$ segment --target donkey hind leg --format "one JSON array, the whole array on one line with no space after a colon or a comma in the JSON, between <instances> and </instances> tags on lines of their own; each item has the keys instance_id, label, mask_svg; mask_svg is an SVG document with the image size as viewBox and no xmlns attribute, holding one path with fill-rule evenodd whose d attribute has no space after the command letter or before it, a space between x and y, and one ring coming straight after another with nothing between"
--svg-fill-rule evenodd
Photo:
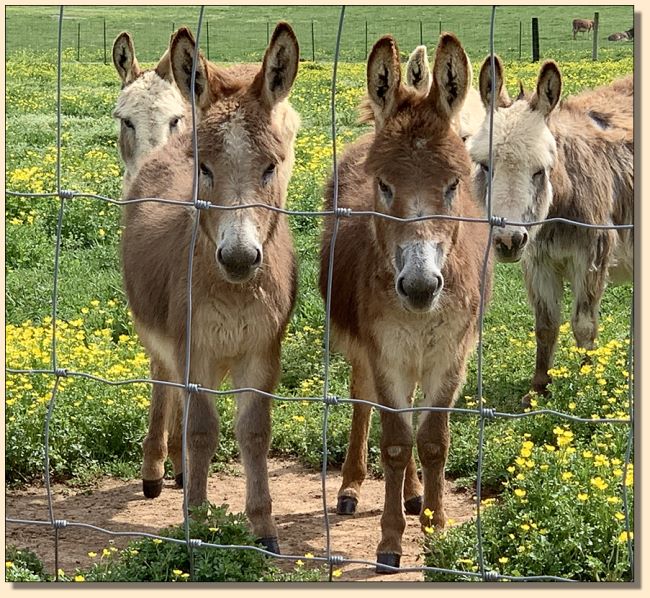
<instances>
[{"instance_id":1,"label":"donkey hind leg","mask_svg":"<svg viewBox=\"0 0 650 598\"><path fill-rule=\"evenodd\" d=\"M532 382L532 390L539 394L547 394L547 387L551 380L548 371L552 364L558 336L561 319L563 286L561 276L548 264L537 262L530 264L524 258L522 265L529 298L535 315L536 353L536 364L534 376ZM530 407L532 397L530 393L522 398L522 407Z\"/></svg>"},{"instance_id":2,"label":"donkey hind leg","mask_svg":"<svg viewBox=\"0 0 650 598\"><path fill-rule=\"evenodd\" d=\"M143 493L148 498L155 498L159 496L163 488L164 466L168 451L168 437L172 403L171 388L161 384L154 384L152 388L151 400L149 410L149 424L147 434L143 443L143 464L141 469ZM158 358L152 356L150 362L151 379L171 381L169 371Z\"/></svg>"},{"instance_id":3,"label":"donkey hind leg","mask_svg":"<svg viewBox=\"0 0 650 598\"><path fill-rule=\"evenodd\" d=\"M342 469L343 480L338 493L337 514L342 515L351 515L355 513L360 496L361 486L367 474L367 455L368 437L372 411L371 407L364 403L354 403L352 421L346 457ZM419 514L422 502L422 487L417 476L417 470L415 459L412 455L407 467L404 494L405 509L408 514ZM375 401L375 395L371 375L367 368L357 362L352 365L351 384L352 397L368 401Z\"/></svg>"},{"instance_id":4,"label":"donkey hind leg","mask_svg":"<svg viewBox=\"0 0 650 598\"><path fill-rule=\"evenodd\" d=\"M182 393L175 389L169 388L170 399L173 396L171 416L169 422L168 451L169 457L172 462L176 486L181 489L184 483L183 476L182 451L183 410L183 400Z\"/></svg>"},{"instance_id":5,"label":"donkey hind leg","mask_svg":"<svg viewBox=\"0 0 650 598\"><path fill-rule=\"evenodd\" d=\"M597 335L600 303L606 286L609 258L609 250L611 246L611 236L602 234L598 246L600 250L595 267L590 265L585 265L583 269L574 271L571 283L574 296L571 325L577 346L583 349L590 350L594 348Z\"/></svg>"},{"instance_id":6,"label":"donkey hind leg","mask_svg":"<svg viewBox=\"0 0 650 598\"><path fill-rule=\"evenodd\" d=\"M267 457L271 439L271 399L256 393L248 392L236 395L237 411L235 430L246 478L246 504L245 511L255 534L270 552L280 554L277 528L272 516L272 504L269 485ZM246 356L231 369L234 388L255 388L265 392L272 392L280 375L280 362L279 347L272 347L267 352Z\"/></svg>"}]
</instances>

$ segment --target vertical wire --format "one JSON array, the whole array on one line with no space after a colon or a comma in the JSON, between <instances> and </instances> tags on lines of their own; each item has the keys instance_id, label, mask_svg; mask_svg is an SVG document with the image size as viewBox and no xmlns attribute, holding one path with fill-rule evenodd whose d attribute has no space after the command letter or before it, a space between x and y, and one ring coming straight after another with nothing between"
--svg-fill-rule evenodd
<instances>
[{"instance_id":1,"label":"vertical wire","mask_svg":"<svg viewBox=\"0 0 650 598\"><path fill-rule=\"evenodd\" d=\"M56 376L45 419L44 430L44 480L46 488L49 514L51 525L55 524L50 475L49 448L50 425L57 394L60 378L57 372L56 337L57 302L58 292L58 281L62 225L65 202L65 198L62 193L60 172L61 168L61 82L62 60L62 36L63 6L60 5L58 27L57 85L57 133L56 144L57 148L56 177L57 192L60 198L59 210L57 221L54 263L52 300L52 347L51 352L52 370ZM59 537L58 528L54 526L55 558L55 580L59 581L58 564L58 543Z\"/></svg>"},{"instance_id":2,"label":"vertical wire","mask_svg":"<svg viewBox=\"0 0 650 598\"><path fill-rule=\"evenodd\" d=\"M332 582L333 566L331 558L331 543L329 519L327 509L326 479L328 450L327 443L327 430L329 410L330 327L332 281L335 244L339 225L338 202L338 172L336 136L336 109L335 105L336 93L337 68L338 64L342 31L346 7L342 5L340 11L334 58L330 101L331 105L331 125L333 160L333 209L335 221L332 236L330 242L328 270L325 311L324 350L324 409L322 438L323 446L321 480L324 520L326 535L326 551L329 567L329 581Z\"/></svg>"},{"instance_id":3,"label":"vertical wire","mask_svg":"<svg viewBox=\"0 0 650 598\"><path fill-rule=\"evenodd\" d=\"M192 283L194 254L200 220L201 209L197 207L198 199L198 144L196 126L195 85L196 81L196 69L199 51L199 43L204 10L205 6L201 5L199 15L192 65L190 97L192 121L193 178L192 189L192 200L195 207L195 214L189 251L188 265L186 323L184 384L186 389L186 397L184 402L182 440L182 459L184 479L183 490L184 533L190 560L190 579L194 578L194 557L190 534L188 491L191 473L187 461L187 434L190 402L193 392L190 388L191 330L192 316Z\"/></svg>"},{"instance_id":4,"label":"vertical wire","mask_svg":"<svg viewBox=\"0 0 650 598\"><path fill-rule=\"evenodd\" d=\"M493 234L492 209L493 125L493 119L495 103L495 68L494 45L494 27L496 8L494 4L491 11L490 36L491 77L492 81L491 90L489 122L489 144L487 202L487 218L490 222L490 225L482 272L480 304L479 311L479 334L477 364L477 392L479 404L479 428L476 496L476 510L477 546L479 567L484 580L485 578L485 569L481 512L481 491L484 443L485 414L483 404L483 375L482 371L483 359L483 334L487 270Z\"/></svg>"}]
</instances>

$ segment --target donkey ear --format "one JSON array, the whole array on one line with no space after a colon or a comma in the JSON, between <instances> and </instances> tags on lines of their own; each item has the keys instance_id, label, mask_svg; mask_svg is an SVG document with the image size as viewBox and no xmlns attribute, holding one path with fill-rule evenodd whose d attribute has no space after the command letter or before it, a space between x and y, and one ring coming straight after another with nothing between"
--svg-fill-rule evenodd
<instances>
[{"instance_id":1,"label":"donkey ear","mask_svg":"<svg viewBox=\"0 0 650 598\"><path fill-rule=\"evenodd\" d=\"M134 47L131 36L128 32L121 32L114 41L112 54L114 65L122 82L122 85L125 86L132 82L142 73L135 55Z\"/></svg>"},{"instance_id":2,"label":"donkey ear","mask_svg":"<svg viewBox=\"0 0 650 598\"><path fill-rule=\"evenodd\" d=\"M542 66L538 78L536 92L530 102L531 109L539 111L545 118L555 108L560 98L562 87L562 81L560 72L557 64L553 61L546 61Z\"/></svg>"},{"instance_id":3,"label":"donkey ear","mask_svg":"<svg viewBox=\"0 0 650 598\"><path fill-rule=\"evenodd\" d=\"M462 106L471 83L470 76L471 68L466 54L457 37L449 33L444 33L441 37L437 47L433 70L433 83L429 95L439 113L451 120L460 110Z\"/></svg>"},{"instance_id":4,"label":"donkey ear","mask_svg":"<svg viewBox=\"0 0 650 598\"><path fill-rule=\"evenodd\" d=\"M370 103L375 119L375 123L379 128L396 111L401 84L401 71L399 59L399 51L395 40L390 36L384 36L374 44L368 59L367 70L367 87Z\"/></svg>"},{"instance_id":5,"label":"donkey ear","mask_svg":"<svg viewBox=\"0 0 650 598\"><path fill-rule=\"evenodd\" d=\"M297 74L299 58L299 48L296 36L288 23L280 22L275 28L264 57L262 65L262 96L268 107L272 107L287 97Z\"/></svg>"},{"instance_id":6,"label":"donkey ear","mask_svg":"<svg viewBox=\"0 0 650 598\"><path fill-rule=\"evenodd\" d=\"M171 38L169 50L173 77L179 89L186 100L191 102L191 84L193 61L195 46L194 38L189 29L182 27ZM208 68L207 62L200 52L197 57L195 80L195 99L198 106L203 109L209 106L212 100L207 78Z\"/></svg>"},{"instance_id":7,"label":"donkey ear","mask_svg":"<svg viewBox=\"0 0 650 598\"><path fill-rule=\"evenodd\" d=\"M407 83L419 91L428 92L431 82L431 75L429 69L429 65L427 52L427 48L424 44L416 48L410 56L406 68L406 75Z\"/></svg>"},{"instance_id":8,"label":"donkey ear","mask_svg":"<svg viewBox=\"0 0 650 598\"><path fill-rule=\"evenodd\" d=\"M168 48L160 59L155 69L156 74L162 79L167 81L170 83L174 83L174 79L172 71L170 53Z\"/></svg>"},{"instance_id":9,"label":"donkey ear","mask_svg":"<svg viewBox=\"0 0 650 598\"><path fill-rule=\"evenodd\" d=\"M494 83L495 95L495 103L496 107L508 107L512 102L508 93L503 84L504 78L504 69L503 64L498 55L494 55L494 82L492 81L492 77L491 56L486 57L481 68L479 78L479 88L482 101L486 109L489 109L491 102L491 94Z\"/></svg>"}]
</instances>

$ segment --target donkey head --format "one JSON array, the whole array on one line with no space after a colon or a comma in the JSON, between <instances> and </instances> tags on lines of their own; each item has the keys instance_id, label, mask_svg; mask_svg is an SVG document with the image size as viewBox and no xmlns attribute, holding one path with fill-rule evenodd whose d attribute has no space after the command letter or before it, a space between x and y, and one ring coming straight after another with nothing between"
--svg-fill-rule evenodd
<instances>
[{"instance_id":1,"label":"donkey head","mask_svg":"<svg viewBox=\"0 0 650 598\"><path fill-rule=\"evenodd\" d=\"M464 101L469 83L469 66L463 47L453 34L443 34L439 41L432 72L430 89L423 93L402 84L398 48L392 36L383 37L374 46L368 60L367 71L368 102L374 116L375 136L369 151L365 167L373 182L375 195L374 210L400 219L433 215L459 215L458 194L466 192L470 166L469 157L452 123ZM433 219L407 223L376 217L373 222L378 247L387 263L392 265L396 293L405 309L416 312L427 312L436 307L444 285L443 274L446 258L457 237L460 222L441 219Z\"/></svg>"},{"instance_id":2,"label":"donkey head","mask_svg":"<svg viewBox=\"0 0 650 598\"><path fill-rule=\"evenodd\" d=\"M231 71L227 73L198 54L195 78L195 101L200 117L197 128L199 171L199 197L216 205L231 209L210 209L201 218L202 229L215 251L215 257L223 275L228 282L239 283L249 281L263 264L265 243L273 236L279 214L266 208L234 209L238 206L254 203L283 208L294 159L294 142L300 119L286 99L297 74L299 55L298 43L291 27L285 23L279 23L274 32L259 69L242 68L239 78ZM186 98L191 98L191 76L195 41L187 29L181 29L173 38L170 51L174 76L181 91ZM192 160L191 147L187 159Z\"/></svg>"},{"instance_id":3,"label":"donkey head","mask_svg":"<svg viewBox=\"0 0 650 598\"><path fill-rule=\"evenodd\" d=\"M558 102L561 94L561 77L557 65L549 60L542 65L538 78L536 91L531 98L526 98L522 92L515 101L511 100L503 85L504 75L502 61L495 56L495 75L493 81L490 56L483 62L480 75L480 91L483 102L489 112L493 88L496 100L493 120L492 213L516 223L528 223L545 219L549 211L553 193L550 177L556 158L556 142L548 126L548 118ZM527 227L516 225L508 225L495 231L494 245L497 258L501 261L510 262L519 260L529 239L535 235L537 227ZM479 165L475 175L477 196L483 198L487 192L489 149L489 115L477 134L470 139L469 148L473 161Z\"/></svg>"},{"instance_id":4,"label":"donkey head","mask_svg":"<svg viewBox=\"0 0 650 598\"><path fill-rule=\"evenodd\" d=\"M125 164L125 187L136 171L142 158L148 154L155 148L164 144L171 135L181 131L185 126L184 118L186 105L173 80L168 50L163 55L155 69L148 71L142 71L136 58L132 40L128 32L123 32L116 39L113 46L113 62L122 82L122 89L118 97L113 117L120 120L120 129L118 141L120 154Z\"/></svg>"}]
</instances>

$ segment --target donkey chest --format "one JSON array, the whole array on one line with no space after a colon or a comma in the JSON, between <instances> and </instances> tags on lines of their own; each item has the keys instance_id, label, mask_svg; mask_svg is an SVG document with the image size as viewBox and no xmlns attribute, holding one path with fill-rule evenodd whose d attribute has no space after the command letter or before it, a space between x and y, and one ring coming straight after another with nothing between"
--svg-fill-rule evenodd
<instances>
[{"instance_id":1,"label":"donkey chest","mask_svg":"<svg viewBox=\"0 0 650 598\"><path fill-rule=\"evenodd\" d=\"M445 371L457 357L460 346L464 346L467 327L466 322L467 318L455 313L436 313L429 318L390 318L378 323L374 326L374 334L382 356L382 360L389 360L415 379L420 380L433 370Z\"/></svg>"},{"instance_id":2,"label":"donkey chest","mask_svg":"<svg viewBox=\"0 0 650 598\"><path fill-rule=\"evenodd\" d=\"M214 299L203 303L195 310L192 323L193 343L200 349L217 353L221 356L228 357L233 357L254 349L266 346L277 333L278 325L278 316L270 306L262 301L223 301Z\"/></svg>"}]
</instances>

